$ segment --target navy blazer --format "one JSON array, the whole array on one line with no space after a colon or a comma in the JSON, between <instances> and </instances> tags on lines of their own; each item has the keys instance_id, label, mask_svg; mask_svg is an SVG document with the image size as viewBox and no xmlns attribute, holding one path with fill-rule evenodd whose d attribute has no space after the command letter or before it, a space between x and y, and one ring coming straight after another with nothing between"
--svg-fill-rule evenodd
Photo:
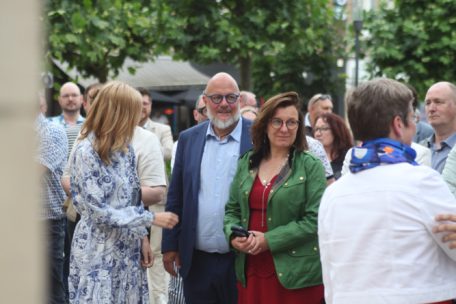
<instances>
[{"instance_id":1,"label":"navy blazer","mask_svg":"<svg viewBox=\"0 0 456 304\"><path fill-rule=\"evenodd\" d=\"M186 277L189 271L195 246L197 221L198 215L198 198L200 186L200 174L202 157L206 140L206 134L209 122L209 120L182 132L179 137L174 166L168 193L166 206L166 210L174 213L179 216L179 223L171 230L163 229L162 252L177 251L180 257L181 265L180 273L182 277ZM240 156L252 147L250 131L252 123L250 120L242 119L242 129L240 147ZM225 186L230 187L230 183Z\"/></svg>"}]
</instances>

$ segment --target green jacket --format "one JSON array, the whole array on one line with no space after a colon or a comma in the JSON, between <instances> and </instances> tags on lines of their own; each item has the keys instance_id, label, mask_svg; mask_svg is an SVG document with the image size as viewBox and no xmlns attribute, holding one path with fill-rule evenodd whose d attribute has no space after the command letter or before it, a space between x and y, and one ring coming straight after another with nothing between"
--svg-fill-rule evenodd
<instances>
[{"instance_id":1,"label":"green jacket","mask_svg":"<svg viewBox=\"0 0 456 304\"><path fill-rule=\"evenodd\" d=\"M319 160L307 152L295 152L290 160L280 173L270 193L267 205L267 216L268 230L265 234L273 259L278 279L285 288L294 289L322 284L322 278L317 233L317 224L319 204L326 186L326 182L324 168ZM248 152L239 161L237 171L231 186L229 200L225 208L224 231L229 243L230 243L232 225L240 225L247 229L249 221L249 194L257 174L257 168L251 168L251 158L252 152ZM234 249L236 253L235 269L238 280L245 286L245 263L246 255Z\"/></svg>"}]
</instances>

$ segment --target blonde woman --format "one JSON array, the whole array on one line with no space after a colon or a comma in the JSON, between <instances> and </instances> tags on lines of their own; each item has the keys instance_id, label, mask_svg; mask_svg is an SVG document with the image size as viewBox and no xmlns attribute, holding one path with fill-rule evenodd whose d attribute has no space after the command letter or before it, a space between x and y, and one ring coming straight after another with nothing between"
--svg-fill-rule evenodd
<instances>
[{"instance_id":1,"label":"blonde woman","mask_svg":"<svg viewBox=\"0 0 456 304\"><path fill-rule=\"evenodd\" d=\"M149 303L145 266L150 268L152 259L146 228L153 224L166 228L172 228L178 221L177 216L168 212L152 213L145 210L142 203L139 180L136 174L134 153L130 144L135 127L139 122L141 107L141 95L133 88L120 82L112 82L105 85L100 91L82 128L80 140L71 159L71 192L77 212L82 216L75 230L71 252L69 286L70 303Z\"/></svg>"}]
</instances>

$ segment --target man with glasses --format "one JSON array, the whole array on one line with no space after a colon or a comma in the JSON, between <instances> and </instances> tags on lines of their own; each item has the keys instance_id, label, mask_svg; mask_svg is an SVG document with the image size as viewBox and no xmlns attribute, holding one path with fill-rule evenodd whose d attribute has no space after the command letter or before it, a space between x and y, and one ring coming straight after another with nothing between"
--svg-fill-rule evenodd
<instances>
[{"instance_id":1,"label":"man with glasses","mask_svg":"<svg viewBox=\"0 0 456 304\"><path fill-rule=\"evenodd\" d=\"M63 84L60 90L58 100L60 106L63 112L59 115L48 118L51 121L64 127L67 138L67 153L66 157L67 159L73 146L74 142L78 135L81 127L85 119L80 113L83 101L80 89L74 82L68 82ZM66 223L64 249L64 257L63 279L66 295L68 298L68 286L69 264L71 241L72 234L74 231L74 223L68 222L65 220Z\"/></svg>"},{"instance_id":2,"label":"man with glasses","mask_svg":"<svg viewBox=\"0 0 456 304\"><path fill-rule=\"evenodd\" d=\"M163 261L166 269L171 275L176 276L175 265L178 269L183 279L185 299L187 303L237 303L237 293L234 269L234 256L224 235L223 228L224 209L228 198L230 185L235 173L239 156L252 147L249 129L252 123L241 118L239 100L240 92L236 82L228 73L218 73L209 80L203 95L203 100L206 106L209 120L184 131L180 135L173 172L168 194L166 210L176 212L181 220L173 230L163 231L162 250L164 254Z\"/></svg>"},{"instance_id":3,"label":"man with glasses","mask_svg":"<svg viewBox=\"0 0 456 304\"><path fill-rule=\"evenodd\" d=\"M319 116L324 113L333 113L333 106L332 99L330 95L322 94L316 94L309 100L307 108L308 112L305 117L306 134L309 136L313 136L312 131L312 127L315 123L315 119Z\"/></svg>"},{"instance_id":4,"label":"man with glasses","mask_svg":"<svg viewBox=\"0 0 456 304\"><path fill-rule=\"evenodd\" d=\"M207 109L203 100L203 95L200 95L198 98L193 111L193 115L194 119L198 124L208 119L207 114Z\"/></svg>"},{"instance_id":5,"label":"man with glasses","mask_svg":"<svg viewBox=\"0 0 456 304\"><path fill-rule=\"evenodd\" d=\"M81 125L85 119L81 116L80 111L82 104L82 100L81 93L79 88L76 84L71 82L67 82L61 87L58 100L60 106L62 110L61 114L57 116L51 117L49 119L54 122L58 123L62 125L66 128L72 125Z\"/></svg>"},{"instance_id":6,"label":"man with glasses","mask_svg":"<svg viewBox=\"0 0 456 304\"><path fill-rule=\"evenodd\" d=\"M168 293L168 304L185 304L185 301L183 293L183 288L182 279L178 272L176 276L172 276L169 284ZM203 100L203 95L200 95L195 103L195 107L193 110L193 115L194 119L198 124L203 122L208 119L207 114L207 109ZM173 169L178 141L176 141L173 146L173 149L171 161L171 170Z\"/></svg>"}]
</instances>

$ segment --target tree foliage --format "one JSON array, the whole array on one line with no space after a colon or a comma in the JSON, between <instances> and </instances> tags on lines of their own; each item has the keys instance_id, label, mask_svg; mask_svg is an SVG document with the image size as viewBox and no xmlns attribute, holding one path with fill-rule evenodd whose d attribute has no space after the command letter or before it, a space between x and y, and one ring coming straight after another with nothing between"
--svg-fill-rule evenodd
<instances>
[{"instance_id":1,"label":"tree foliage","mask_svg":"<svg viewBox=\"0 0 456 304\"><path fill-rule=\"evenodd\" d=\"M333 91L344 82L333 72L336 59L344 57L343 41L335 27L332 8L328 0L272 0L268 1L250 0L169 0L162 4L159 23L165 34L160 41L171 46L177 58L195 61L201 63L222 62L234 64L241 70L241 88L252 89L257 93L266 96L289 90L294 90L309 95L309 91ZM251 82L253 76L253 87Z\"/></svg>"},{"instance_id":2,"label":"tree foliage","mask_svg":"<svg viewBox=\"0 0 456 304\"><path fill-rule=\"evenodd\" d=\"M48 0L46 3L44 21L47 25L48 31L48 52L47 56L69 64L70 68L76 67L83 77L94 76L101 82L105 82L109 76L116 76L127 57L140 61L145 61L151 57L151 47L154 43L154 32L150 29L155 27L156 15L147 1L131 0L127 1L115 0L85 0L81 1L65 0Z\"/></svg>"},{"instance_id":3,"label":"tree foliage","mask_svg":"<svg viewBox=\"0 0 456 304\"><path fill-rule=\"evenodd\" d=\"M372 77L381 76L405 80L415 87L422 96L432 83L443 80L452 82L456 80L456 30L456 0L437 0L431 1L409 0L395 1L395 8L388 8L384 3L379 10L368 15L366 25L371 36L365 41L368 49L367 56L372 59L369 68Z\"/></svg>"}]
</instances>

